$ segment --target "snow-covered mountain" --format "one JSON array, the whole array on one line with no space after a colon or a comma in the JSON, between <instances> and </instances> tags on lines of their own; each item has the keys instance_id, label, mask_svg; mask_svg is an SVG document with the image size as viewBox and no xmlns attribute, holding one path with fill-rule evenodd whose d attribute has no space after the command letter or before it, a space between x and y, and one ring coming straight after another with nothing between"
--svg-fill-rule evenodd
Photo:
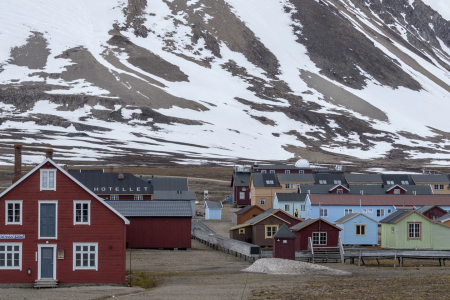
<instances>
[{"instance_id":1,"label":"snow-covered mountain","mask_svg":"<svg viewBox=\"0 0 450 300\"><path fill-rule=\"evenodd\" d=\"M115 161L120 157L132 157L140 162L160 161L184 163L246 159L253 160L288 160L300 155L314 160L329 161L369 159L398 162L404 159L443 164L450 162L450 23L420 0L112 0L32 1L21 0L0 2L0 138L3 163L12 161L11 143L21 142L34 152L49 145L68 160L96 161L101 160Z\"/></svg>"}]
</instances>

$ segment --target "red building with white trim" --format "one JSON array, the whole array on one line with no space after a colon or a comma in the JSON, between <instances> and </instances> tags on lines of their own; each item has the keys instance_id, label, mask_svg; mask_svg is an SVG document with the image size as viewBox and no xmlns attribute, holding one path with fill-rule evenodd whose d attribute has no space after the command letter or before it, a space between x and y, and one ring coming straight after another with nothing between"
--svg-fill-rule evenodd
<instances>
[{"instance_id":1,"label":"red building with white trim","mask_svg":"<svg viewBox=\"0 0 450 300\"><path fill-rule=\"evenodd\" d=\"M125 283L126 261L126 226L129 221L55 163L53 161L50 154L44 161L24 176L15 176L16 183L0 194L0 215L5 217L0 219L0 283L35 283L35 286L54 286L58 283ZM16 159L20 154L21 146L16 144ZM20 164L16 164L15 174L20 174Z\"/></svg>"}]
</instances>

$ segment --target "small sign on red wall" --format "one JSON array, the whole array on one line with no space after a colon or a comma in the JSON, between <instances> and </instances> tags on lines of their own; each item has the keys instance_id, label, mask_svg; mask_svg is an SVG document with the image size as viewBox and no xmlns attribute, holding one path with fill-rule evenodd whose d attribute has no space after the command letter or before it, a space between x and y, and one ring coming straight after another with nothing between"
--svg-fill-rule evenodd
<instances>
[{"instance_id":1,"label":"small sign on red wall","mask_svg":"<svg viewBox=\"0 0 450 300\"><path fill-rule=\"evenodd\" d=\"M25 239L25 234L0 234L0 239L6 239L10 240L17 239Z\"/></svg>"}]
</instances>

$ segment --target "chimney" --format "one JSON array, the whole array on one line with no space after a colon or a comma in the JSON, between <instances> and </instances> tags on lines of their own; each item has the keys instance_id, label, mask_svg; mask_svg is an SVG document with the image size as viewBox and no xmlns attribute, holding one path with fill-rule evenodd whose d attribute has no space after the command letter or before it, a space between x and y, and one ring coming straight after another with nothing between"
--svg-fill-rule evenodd
<instances>
[{"instance_id":1,"label":"chimney","mask_svg":"<svg viewBox=\"0 0 450 300\"><path fill-rule=\"evenodd\" d=\"M22 163L22 145L20 144L16 144L14 145L15 153L14 174L14 176L12 182L13 183L14 183L19 180L22 176L22 169L21 171Z\"/></svg>"},{"instance_id":2,"label":"chimney","mask_svg":"<svg viewBox=\"0 0 450 300\"><path fill-rule=\"evenodd\" d=\"M53 160L53 149L49 148L48 148L45 150L46 154L46 158L48 158L52 160Z\"/></svg>"},{"instance_id":3,"label":"chimney","mask_svg":"<svg viewBox=\"0 0 450 300\"><path fill-rule=\"evenodd\" d=\"M119 166L119 170L118 179L120 180L124 180L123 167L122 165Z\"/></svg>"},{"instance_id":4,"label":"chimney","mask_svg":"<svg viewBox=\"0 0 450 300\"><path fill-rule=\"evenodd\" d=\"M67 164L63 166L64 171L68 172L69 168Z\"/></svg>"}]
</instances>

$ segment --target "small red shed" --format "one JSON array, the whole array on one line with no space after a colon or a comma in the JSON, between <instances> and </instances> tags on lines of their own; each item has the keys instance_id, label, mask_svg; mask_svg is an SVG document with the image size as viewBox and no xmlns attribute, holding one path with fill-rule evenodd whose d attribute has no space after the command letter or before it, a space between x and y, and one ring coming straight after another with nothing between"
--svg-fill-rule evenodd
<instances>
[{"instance_id":1,"label":"small red shed","mask_svg":"<svg viewBox=\"0 0 450 300\"><path fill-rule=\"evenodd\" d=\"M448 212L437 205L431 205L429 206L423 206L416 210L428 218L432 220L434 220L443 216Z\"/></svg>"},{"instance_id":2,"label":"small red shed","mask_svg":"<svg viewBox=\"0 0 450 300\"><path fill-rule=\"evenodd\" d=\"M295 241L296 235L291 232L285 224L283 224L273 237L273 257L276 258L295 260Z\"/></svg>"},{"instance_id":3,"label":"small red shed","mask_svg":"<svg viewBox=\"0 0 450 300\"><path fill-rule=\"evenodd\" d=\"M132 248L142 248L185 249L191 248L191 228L192 214L190 201L165 201L152 200L154 201L107 201L108 204L130 220L130 224L127 228L127 247Z\"/></svg>"},{"instance_id":4,"label":"small red shed","mask_svg":"<svg viewBox=\"0 0 450 300\"><path fill-rule=\"evenodd\" d=\"M126 226L129 221L55 163L51 158L47 158L27 174L19 179L0 195L0 214L3 218L4 225L0 227L0 277L2 283L24 283L55 286L59 283L125 283L126 267ZM20 170L14 170L20 175Z\"/></svg>"},{"instance_id":5,"label":"small red shed","mask_svg":"<svg viewBox=\"0 0 450 300\"><path fill-rule=\"evenodd\" d=\"M308 219L289 228L296 236L295 249L297 251L304 250L308 250L308 238L312 239L313 246L318 248L325 247L338 247L339 233L342 229L328 222L321 218L316 219Z\"/></svg>"}]
</instances>

